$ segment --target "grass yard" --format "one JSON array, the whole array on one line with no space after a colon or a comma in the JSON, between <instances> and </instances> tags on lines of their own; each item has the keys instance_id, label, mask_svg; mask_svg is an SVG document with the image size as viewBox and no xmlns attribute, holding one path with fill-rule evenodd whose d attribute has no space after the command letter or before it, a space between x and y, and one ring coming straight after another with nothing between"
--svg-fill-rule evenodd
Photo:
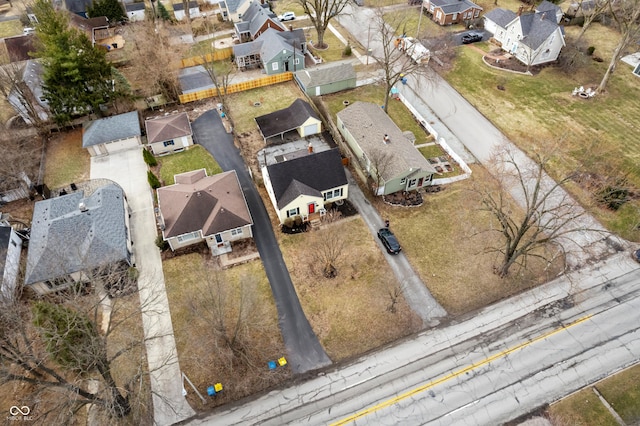
<instances>
[{"instance_id":1,"label":"grass yard","mask_svg":"<svg viewBox=\"0 0 640 426\"><path fill-rule=\"evenodd\" d=\"M302 94L294 82L287 82L278 84L236 93L229 95L227 100L234 125L236 134L246 133L257 129L257 125L254 119L255 117L267 114L277 110L285 108L302 95ZM254 106L254 102L261 102L259 107Z\"/></svg>"},{"instance_id":2,"label":"grass yard","mask_svg":"<svg viewBox=\"0 0 640 426\"><path fill-rule=\"evenodd\" d=\"M196 396L190 387L186 387L190 404L195 408L201 410L233 401L254 393L281 382L290 376L289 369L283 367L275 371L268 370L267 362L287 354L279 331L277 313L267 278L260 261L253 261L221 272L212 265L211 254L194 253L178 256L163 262L166 287L181 368L202 394L206 396L207 386L221 382L225 391L215 398L209 398L206 405ZM231 327L235 322L242 293L241 289L245 289L244 297L252 299L254 303L247 313L242 329L245 349L234 357L220 337L216 336L213 330L216 322L223 318L227 327ZM221 307L224 313L219 314L215 307Z\"/></svg>"},{"instance_id":3,"label":"grass yard","mask_svg":"<svg viewBox=\"0 0 640 426\"><path fill-rule=\"evenodd\" d=\"M347 100L351 103L358 101L370 102L383 105L384 101L384 86L380 85L367 85L348 91L323 96L323 100L332 116L334 122L337 113L345 108L343 101ZM420 126L407 108L399 101L394 101L393 99L389 101L388 113L391 118L402 131L411 131L414 135L416 139L415 144L418 145L426 142L432 139L428 133Z\"/></svg>"},{"instance_id":4,"label":"grass yard","mask_svg":"<svg viewBox=\"0 0 640 426\"><path fill-rule=\"evenodd\" d=\"M309 47L314 55L322 57L324 62L332 62L349 58L342 55L346 46L334 35L331 31L327 30L324 35L324 42L329 46L325 49L315 49L310 43ZM317 35L314 29L310 32L313 42L317 42Z\"/></svg>"},{"instance_id":5,"label":"grass yard","mask_svg":"<svg viewBox=\"0 0 640 426\"><path fill-rule=\"evenodd\" d=\"M543 265L529 265L532 272L517 274L515 266L509 277L501 279L491 271L495 261L494 254L484 253L485 248L501 246L502 240L498 233L482 232L490 228L491 217L482 210L478 194L471 190L474 181L484 182L490 180L487 172L479 166L472 166L472 178L446 186L442 192L425 194L425 202L421 207L413 208L392 207L376 200L376 206L383 217L389 219L392 228L414 268L433 295L449 313L455 316L475 310L547 281L557 270L551 271L545 276Z\"/></svg>"},{"instance_id":6,"label":"grass yard","mask_svg":"<svg viewBox=\"0 0 640 426\"><path fill-rule=\"evenodd\" d=\"M76 129L71 131L56 134L47 142L44 177L44 183L52 189L59 188L70 184L70 183L88 180L90 176L90 156L88 152L82 148L82 129Z\"/></svg>"},{"instance_id":7,"label":"grass yard","mask_svg":"<svg viewBox=\"0 0 640 426\"><path fill-rule=\"evenodd\" d=\"M556 178L579 169L602 176L610 176L613 170L618 171L618 177L628 177L632 192L640 188L640 149L637 120L640 115L640 84L627 65L621 62L608 85L607 92L587 101L570 95L574 87L597 85L605 70L613 47L618 37L616 33L595 23L594 29L585 35L586 44L596 46L595 55L604 58L603 63L590 60L573 72L565 72L555 67L547 67L534 77L514 74L488 68L482 63L480 52L466 46L461 48L455 68L446 75L447 80L484 115L490 118L513 142L526 151L545 148L550 142L557 142L558 152L553 173ZM636 226L640 219L640 201L635 199L617 213L595 206L589 207L592 202L592 194L585 190L586 185L576 184L572 189L577 197L605 226L629 240L640 241L640 231ZM568 38L575 37L578 27L566 27ZM497 90L498 85L504 86L505 90Z\"/></svg>"},{"instance_id":8,"label":"grass yard","mask_svg":"<svg viewBox=\"0 0 640 426\"><path fill-rule=\"evenodd\" d=\"M207 175L211 176L222 172L221 168L212 156L202 146L194 145L187 150L182 152L160 157L158 157L158 161L160 168L160 177L164 185L171 185L175 183L174 179L174 175L203 168L207 169Z\"/></svg>"},{"instance_id":9,"label":"grass yard","mask_svg":"<svg viewBox=\"0 0 640 426\"><path fill-rule=\"evenodd\" d=\"M277 234L282 252L304 311L327 353L334 362L347 359L419 330L422 326L421 321L410 309L401 296L395 313L389 312L390 298L389 294L398 284L383 254L377 246L373 237L360 216L342 219L326 228L296 235ZM314 247L329 233L336 232L345 236L345 247L336 265L338 276L329 280L322 275Z\"/></svg>"},{"instance_id":10,"label":"grass yard","mask_svg":"<svg viewBox=\"0 0 640 426\"><path fill-rule=\"evenodd\" d=\"M548 410L548 414L551 421L554 426L563 426L567 425L576 426L618 426L616 420L601 402L598 397L593 391L590 386L550 406Z\"/></svg>"},{"instance_id":11,"label":"grass yard","mask_svg":"<svg viewBox=\"0 0 640 426\"><path fill-rule=\"evenodd\" d=\"M23 32L23 26L19 19L14 19L0 22L0 38L10 37L12 36L21 35Z\"/></svg>"},{"instance_id":12,"label":"grass yard","mask_svg":"<svg viewBox=\"0 0 640 426\"><path fill-rule=\"evenodd\" d=\"M628 425L635 425L640 424L640 365L636 365L617 374L599 383L596 387L614 409Z\"/></svg>"}]
</instances>

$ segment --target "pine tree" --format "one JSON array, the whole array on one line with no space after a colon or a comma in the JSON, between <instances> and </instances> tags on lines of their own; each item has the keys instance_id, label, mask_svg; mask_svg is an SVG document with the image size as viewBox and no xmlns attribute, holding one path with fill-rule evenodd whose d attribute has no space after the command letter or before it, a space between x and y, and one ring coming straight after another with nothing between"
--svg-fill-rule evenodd
<instances>
[{"instance_id":1,"label":"pine tree","mask_svg":"<svg viewBox=\"0 0 640 426\"><path fill-rule=\"evenodd\" d=\"M90 17L96 17L105 16L110 23L114 23L122 21L127 19L126 14L121 4L118 0L97 0L88 8L87 12Z\"/></svg>"}]
</instances>

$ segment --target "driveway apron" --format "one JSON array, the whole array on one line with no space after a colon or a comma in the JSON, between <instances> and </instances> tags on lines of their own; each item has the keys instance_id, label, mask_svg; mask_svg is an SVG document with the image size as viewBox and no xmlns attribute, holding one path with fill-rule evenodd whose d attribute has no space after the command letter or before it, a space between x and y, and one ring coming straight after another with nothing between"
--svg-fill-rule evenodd
<instances>
[{"instance_id":1,"label":"driveway apron","mask_svg":"<svg viewBox=\"0 0 640 426\"><path fill-rule=\"evenodd\" d=\"M224 171L235 170L244 193L254 222L254 239L260 255L271 287L278 311L280 328L288 354L288 362L294 372L300 373L316 369L330 364L331 362L312 329L302 309L280 250L267 212L243 160L234 144L233 136L226 132L218 112L213 110L207 112L192 123L195 140L211 153Z\"/></svg>"},{"instance_id":2,"label":"driveway apron","mask_svg":"<svg viewBox=\"0 0 640 426\"><path fill-rule=\"evenodd\" d=\"M130 224L135 260L139 273L138 284L151 388L153 396L154 425L171 425L195 414L182 394L182 382L165 285L161 259L159 251L155 245L156 225L151 191L147 181L147 168L139 148L99 157L91 157L91 179L106 178L119 184L125 192L131 212Z\"/></svg>"}]
</instances>

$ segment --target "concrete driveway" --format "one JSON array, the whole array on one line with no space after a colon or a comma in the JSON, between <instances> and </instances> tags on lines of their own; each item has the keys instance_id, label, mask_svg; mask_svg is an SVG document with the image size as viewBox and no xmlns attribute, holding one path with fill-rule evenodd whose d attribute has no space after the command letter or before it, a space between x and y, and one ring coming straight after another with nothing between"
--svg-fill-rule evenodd
<instances>
[{"instance_id":1,"label":"concrete driveway","mask_svg":"<svg viewBox=\"0 0 640 426\"><path fill-rule=\"evenodd\" d=\"M131 211L130 226L136 265L139 271L138 287L142 311L142 316L154 410L154 425L170 425L196 414L182 394L182 381L166 292L160 253L155 244L156 232L156 224L151 190L147 181L147 167L143 160L141 149L137 148L100 157L91 157L90 179L105 178L114 181L122 187L126 195Z\"/></svg>"},{"instance_id":2,"label":"concrete driveway","mask_svg":"<svg viewBox=\"0 0 640 426\"><path fill-rule=\"evenodd\" d=\"M274 233L268 214L241 156L234 144L232 135L227 134L217 111L213 110L207 112L192 123L195 141L210 152L224 171L235 170L244 193L254 222L254 238L269 281L278 311L280 328L288 354L288 362L294 372L300 373L316 369L330 364L331 362L312 329L301 307Z\"/></svg>"}]
</instances>

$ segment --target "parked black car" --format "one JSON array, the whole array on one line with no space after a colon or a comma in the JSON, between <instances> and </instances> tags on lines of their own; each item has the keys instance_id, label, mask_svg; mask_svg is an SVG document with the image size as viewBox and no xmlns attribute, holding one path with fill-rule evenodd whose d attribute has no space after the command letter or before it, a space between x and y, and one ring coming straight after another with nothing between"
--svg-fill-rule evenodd
<instances>
[{"instance_id":1,"label":"parked black car","mask_svg":"<svg viewBox=\"0 0 640 426\"><path fill-rule=\"evenodd\" d=\"M380 229L377 234L379 238L389 254L398 254L401 252L401 248L394 234L390 230L390 229L385 227Z\"/></svg>"},{"instance_id":2,"label":"parked black car","mask_svg":"<svg viewBox=\"0 0 640 426\"><path fill-rule=\"evenodd\" d=\"M473 43L478 41L482 41L483 35L478 33L468 33L464 35L463 35L461 39L462 43L464 44L468 44Z\"/></svg>"}]
</instances>

